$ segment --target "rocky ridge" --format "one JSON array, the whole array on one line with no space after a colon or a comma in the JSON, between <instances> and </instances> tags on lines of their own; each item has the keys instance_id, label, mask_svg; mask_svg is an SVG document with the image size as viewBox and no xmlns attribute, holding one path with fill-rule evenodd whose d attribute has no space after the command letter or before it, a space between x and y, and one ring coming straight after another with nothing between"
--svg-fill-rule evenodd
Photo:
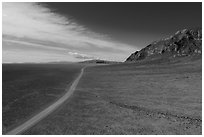
<instances>
[{"instance_id":1,"label":"rocky ridge","mask_svg":"<svg viewBox=\"0 0 204 137\"><path fill-rule=\"evenodd\" d=\"M198 29L184 29L180 31L178 31L173 35L168 38L162 39L158 41L153 42L144 48L139 51L137 51L129 56L126 60L125 62L132 62L145 59L165 58L173 58L185 56L190 56L201 55L202 53L202 32L201 28L196 28Z\"/></svg>"}]
</instances>

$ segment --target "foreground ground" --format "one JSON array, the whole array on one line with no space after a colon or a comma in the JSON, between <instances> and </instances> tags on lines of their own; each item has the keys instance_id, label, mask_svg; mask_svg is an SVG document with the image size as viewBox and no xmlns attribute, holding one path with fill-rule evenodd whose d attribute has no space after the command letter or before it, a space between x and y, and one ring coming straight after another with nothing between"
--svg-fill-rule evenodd
<instances>
[{"instance_id":1,"label":"foreground ground","mask_svg":"<svg viewBox=\"0 0 204 137\"><path fill-rule=\"evenodd\" d=\"M21 124L32 117L55 101L63 95L64 95L65 91L78 74L83 66L74 64L3 64L3 68L2 75L3 73L2 82L2 96L3 94L2 101L2 117L3 121L2 123L3 131L3 135L7 132Z\"/></svg>"},{"instance_id":2,"label":"foreground ground","mask_svg":"<svg viewBox=\"0 0 204 137\"><path fill-rule=\"evenodd\" d=\"M185 61L169 62L164 61L149 63L135 63L116 65L89 67L85 71L76 90L69 100L56 111L30 129L24 134L202 134L202 63L201 59L197 60L187 59Z\"/></svg>"}]
</instances>

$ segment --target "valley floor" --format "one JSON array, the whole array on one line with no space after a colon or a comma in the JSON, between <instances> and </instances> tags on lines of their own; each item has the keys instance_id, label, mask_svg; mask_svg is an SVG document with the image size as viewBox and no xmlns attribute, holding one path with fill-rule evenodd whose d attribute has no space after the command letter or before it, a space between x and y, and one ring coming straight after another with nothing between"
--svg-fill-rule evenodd
<instances>
[{"instance_id":1,"label":"valley floor","mask_svg":"<svg viewBox=\"0 0 204 137\"><path fill-rule=\"evenodd\" d=\"M191 62L187 62L148 64L141 64L133 63L117 65L98 66L86 68L84 74L79 83L75 92L66 103L62 105L59 109L27 131L25 134L202 134L202 64L201 60Z\"/></svg>"},{"instance_id":2,"label":"valley floor","mask_svg":"<svg viewBox=\"0 0 204 137\"><path fill-rule=\"evenodd\" d=\"M2 67L2 126L2 133L5 134L22 124L46 108L54 102L55 102L66 93L66 88L69 88L72 82L77 76L83 66L78 64L3 64Z\"/></svg>"}]
</instances>

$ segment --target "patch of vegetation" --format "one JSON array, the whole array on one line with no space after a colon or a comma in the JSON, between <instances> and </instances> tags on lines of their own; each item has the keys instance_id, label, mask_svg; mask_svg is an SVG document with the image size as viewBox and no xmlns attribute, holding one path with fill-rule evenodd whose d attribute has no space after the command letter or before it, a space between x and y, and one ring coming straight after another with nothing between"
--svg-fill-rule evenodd
<instances>
[{"instance_id":1,"label":"patch of vegetation","mask_svg":"<svg viewBox=\"0 0 204 137\"><path fill-rule=\"evenodd\" d=\"M3 94L2 101L2 119L3 133L5 133L13 128L17 126L37 113L42 110L46 107L51 103L55 101L59 98L65 93L65 89L68 88L71 83L80 71L83 65L75 64L3 64L2 67L3 71L2 72L2 96Z\"/></svg>"},{"instance_id":2,"label":"patch of vegetation","mask_svg":"<svg viewBox=\"0 0 204 137\"><path fill-rule=\"evenodd\" d=\"M152 63L145 62L137 63L127 63L115 65L98 66L86 68L83 76L76 90L71 98L62 106L56 111L29 130L24 134L97 134L149 134L202 134L202 64L201 59L193 60L195 61L185 59L185 61L179 60L172 62L159 61Z\"/></svg>"}]
</instances>

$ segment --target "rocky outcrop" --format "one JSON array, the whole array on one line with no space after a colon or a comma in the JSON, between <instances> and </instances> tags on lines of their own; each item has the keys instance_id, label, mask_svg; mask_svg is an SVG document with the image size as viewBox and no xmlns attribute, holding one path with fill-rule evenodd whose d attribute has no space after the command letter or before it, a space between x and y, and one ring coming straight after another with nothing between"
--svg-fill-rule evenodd
<instances>
[{"instance_id":1,"label":"rocky outcrop","mask_svg":"<svg viewBox=\"0 0 204 137\"><path fill-rule=\"evenodd\" d=\"M153 42L146 47L142 49L139 51L137 51L129 56L126 60L126 62L136 61L146 59L150 59L163 57L174 58L183 56L187 56L198 55L202 54L202 31L199 27L199 29L186 29L179 31L178 31L172 36L171 36L168 38Z\"/></svg>"}]
</instances>

